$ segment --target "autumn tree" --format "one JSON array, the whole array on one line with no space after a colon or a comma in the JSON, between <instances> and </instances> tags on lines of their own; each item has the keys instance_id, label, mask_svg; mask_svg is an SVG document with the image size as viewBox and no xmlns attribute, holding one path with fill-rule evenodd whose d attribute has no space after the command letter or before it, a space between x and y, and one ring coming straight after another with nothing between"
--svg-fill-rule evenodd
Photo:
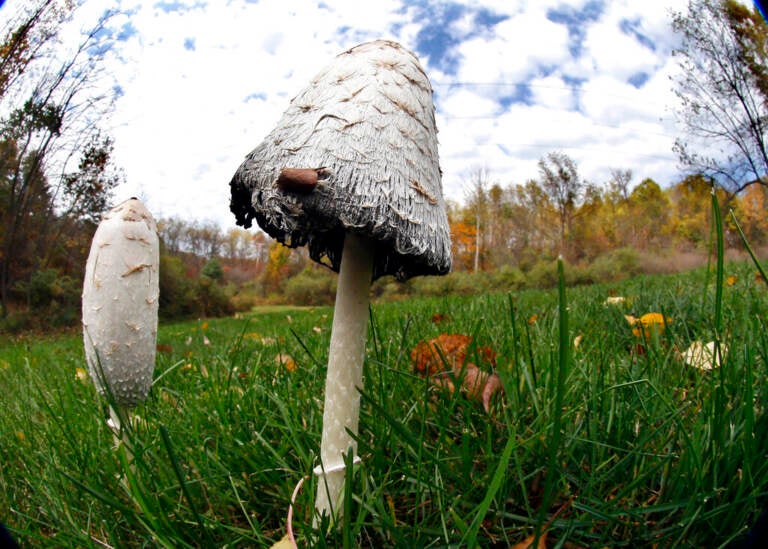
<instances>
[{"instance_id":1,"label":"autumn tree","mask_svg":"<svg viewBox=\"0 0 768 549\"><path fill-rule=\"evenodd\" d=\"M21 9L15 18L10 19L0 38L0 114L0 195L4 199L0 204L0 305L2 316L7 314L11 288L16 284L50 263L54 253L80 251L81 245L67 246L71 239L60 238L76 225L91 222L104 208L119 177L111 167L112 142L99 131L99 124L111 110L113 90L98 93L101 63L110 46L108 33L103 32L111 14L106 14L72 47L59 38L60 30L69 23L79 3L62 0L39 0Z\"/></svg>"},{"instance_id":2,"label":"autumn tree","mask_svg":"<svg viewBox=\"0 0 768 549\"><path fill-rule=\"evenodd\" d=\"M621 242L623 246L630 246L640 250L666 248L672 247L672 242L668 239L671 210L671 203L668 194L652 179L646 178L631 191L628 200L628 214L620 227Z\"/></svg>"},{"instance_id":3,"label":"autumn tree","mask_svg":"<svg viewBox=\"0 0 768 549\"><path fill-rule=\"evenodd\" d=\"M754 185L746 189L740 196L734 208L737 219L751 246L755 246L768 244L768 186Z\"/></svg>"},{"instance_id":4,"label":"autumn tree","mask_svg":"<svg viewBox=\"0 0 768 549\"><path fill-rule=\"evenodd\" d=\"M583 194L584 184L578 172L575 162L568 156L562 152L556 151L549 154L539 160L540 183L557 212L559 225L559 240L560 252L567 256L569 251L568 238L576 208Z\"/></svg>"},{"instance_id":5,"label":"autumn tree","mask_svg":"<svg viewBox=\"0 0 768 549\"><path fill-rule=\"evenodd\" d=\"M484 167L474 167L469 173L467 177L467 184L468 188L466 194L467 208L467 212L472 219L475 227L475 236L476 240L474 248L474 255L473 268L474 272L478 272L481 267L481 258L485 248L485 242L486 226L488 215L488 190L490 183L490 175L488 169Z\"/></svg>"},{"instance_id":6,"label":"autumn tree","mask_svg":"<svg viewBox=\"0 0 768 549\"><path fill-rule=\"evenodd\" d=\"M674 148L682 163L694 172L713 178L732 193L737 193L754 183L768 185L768 148L765 141L768 118L768 26L757 11L735 0L690 0L687 13L676 13L673 18L673 29L682 36L682 44L675 52L681 69L675 79L675 92L680 100L679 116L686 134L677 140Z\"/></svg>"},{"instance_id":7,"label":"autumn tree","mask_svg":"<svg viewBox=\"0 0 768 549\"><path fill-rule=\"evenodd\" d=\"M473 270L476 255L475 250L477 242L475 225L469 224L459 220L450 220L450 226L453 262L455 270L461 270L466 271Z\"/></svg>"},{"instance_id":8,"label":"autumn tree","mask_svg":"<svg viewBox=\"0 0 768 549\"><path fill-rule=\"evenodd\" d=\"M531 261L535 257L543 255L551 255L557 247L558 240L557 233L557 214L546 192L536 180L529 180L523 185L512 185L506 191L509 214L509 228L504 235L504 244L518 264Z\"/></svg>"}]
</instances>

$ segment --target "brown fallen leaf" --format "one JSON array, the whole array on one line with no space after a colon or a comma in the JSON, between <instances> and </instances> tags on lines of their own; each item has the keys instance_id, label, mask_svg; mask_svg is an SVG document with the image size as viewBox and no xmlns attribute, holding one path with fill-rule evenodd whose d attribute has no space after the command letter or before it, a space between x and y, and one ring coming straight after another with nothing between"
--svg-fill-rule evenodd
<instances>
[{"instance_id":1,"label":"brown fallen leaf","mask_svg":"<svg viewBox=\"0 0 768 549\"><path fill-rule=\"evenodd\" d=\"M451 321L451 317L449 315L442 313L435 313L432 317L432 321L434 324L438 324L444 322Z\"/></svg>"},{"instance_id":2,"label":"brown fallen leaf","mask_svg":"<svg viewBox=\"0 0 768 549\"><path fill-rule=\"evenodd\" d=\"M510 547L510 549L530 549L534 548L535 534L532 534L526 538L522 541ZM547 549L546 540L547 534L546 532L542 532L539 537L538 541L536 544L535 549Z\"/></svg>"},{"instance_id":3,"label":"brown fallen leaf","mask_svg":"<svg viewBox=\"0 0 768 549\"><path fill-rule=\"evenodd\" d=\"M160 353L171 354L173 351L172 346L169 344L157 344L156 347L156 351Z\"/></svg>"}]
</instances>

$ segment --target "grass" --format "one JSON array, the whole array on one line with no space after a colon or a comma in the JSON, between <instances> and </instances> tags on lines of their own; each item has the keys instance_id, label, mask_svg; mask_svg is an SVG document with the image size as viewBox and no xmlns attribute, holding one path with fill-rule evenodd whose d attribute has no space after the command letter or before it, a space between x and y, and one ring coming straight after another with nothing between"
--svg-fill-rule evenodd
<instances>
[{"instance_id":1,"label":"grass","mask_svg":"<svg viewBox=\"0 0 768 549\"><path fill-rule=\"evenodd\" d=\"M754 266L723 264L722 257L712 269L671 276L644 276L611 286L589 286L557 291L417 300L372 306L358 447L363 459L352 480L343 524L326 538L311 528L322 414L321 407L331 322L330 308L264 310L250 316L161 326L154 387L148 401L137 408L124 445L117 448L105 420L105 404L89 380L76 377L84 363L79 334L2 340L0 346L0 518L26 547L268 547L283 536L290 495L301 478L308 477L295 501L293 525L300 546L335 547L508 547L537 532L552 545L571 547L718 547L736 538L768 499L768 420L764 382L768 358L768 290L753 279ZM409 354L414 345L443 333L463 333L495 351L506 394L487 415L481 405L458 394L438 393L412 371ZM722 368L705 373L685 366L679 355L694 340L727 343ZM632 333L623 314L640 315L655 310L672 319L665 331L640 341ZM633 298L623 305L608 307L602 304L610 292ZM477 352L468 359L489 370ZM739 277L732 287L724 282L731 274ZM445 316L441 324L431 321L436 312Z\"/></svg>"}]
</instances>

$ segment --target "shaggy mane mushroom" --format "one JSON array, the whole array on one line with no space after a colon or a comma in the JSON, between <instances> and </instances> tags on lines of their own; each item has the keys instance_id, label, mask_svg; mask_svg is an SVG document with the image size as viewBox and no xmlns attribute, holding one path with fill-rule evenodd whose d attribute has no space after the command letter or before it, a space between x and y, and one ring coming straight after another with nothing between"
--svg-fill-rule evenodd
<instances>
[{"instance_id":1,"label":"shaggy mane mushroom","mask_svg":"<svg viewBox=\"0 0 768 549\"><path fill-rule=\"evenodd\" d=\"M339 55L292 100L275 129L246 158L231 181L231 209L240 225L248 228L254 219L272 237L291 247L307 245L310 257L339 273L327 372L319 473L320 481L315 505L319 514L339 515L344 482L344 453L357 451L354 437L357 433L371 281L388 274L402 281L417 275L443 275L451 269L450 235L442 191L431 85L416 56L395 42L380 40L359 45Z\"/></svg>"}]
</instances>

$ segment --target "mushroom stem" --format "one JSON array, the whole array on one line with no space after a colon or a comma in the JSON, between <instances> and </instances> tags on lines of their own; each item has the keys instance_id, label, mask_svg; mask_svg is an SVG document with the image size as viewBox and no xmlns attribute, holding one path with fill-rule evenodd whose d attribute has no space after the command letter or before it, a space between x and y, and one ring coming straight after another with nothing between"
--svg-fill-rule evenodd
<instances>
[{"instance_id":1,"label":"mushroom stem","mask_svg":"<svg viewBox=\"0 0 768 549\"><path fill-rule=\"evenodd\" d=\"M363 386L362 372L367 334L369 296L373 263L373 247L370 239L348 232L345 237L339 274L332 329L325 392L325 398L320 456L322 465L316 469L319 479L315 507L319 517L326 514L336 520L340 519L342 507L340 503L344 490L345 473L344 455L351 450L356 455L356 443L352 435L356 435L358 428L360 397L359 389Z\"/></svg>"},{"instance_id":2,"label":"mushroom stem","mask_svg":"<svg viewBox=\"0 0 768 549\"><path fill-rule=\"evenodd\" d=\"M130 409L122 408L116 409L117 405L109 405L109 415L108 426L112 429L115 449L118 449L122 444L125 450L129 462L132 462L133 458L127 434L123 420L129 424L131 420L131 413Z\"/></svg>"}]
</instances>

